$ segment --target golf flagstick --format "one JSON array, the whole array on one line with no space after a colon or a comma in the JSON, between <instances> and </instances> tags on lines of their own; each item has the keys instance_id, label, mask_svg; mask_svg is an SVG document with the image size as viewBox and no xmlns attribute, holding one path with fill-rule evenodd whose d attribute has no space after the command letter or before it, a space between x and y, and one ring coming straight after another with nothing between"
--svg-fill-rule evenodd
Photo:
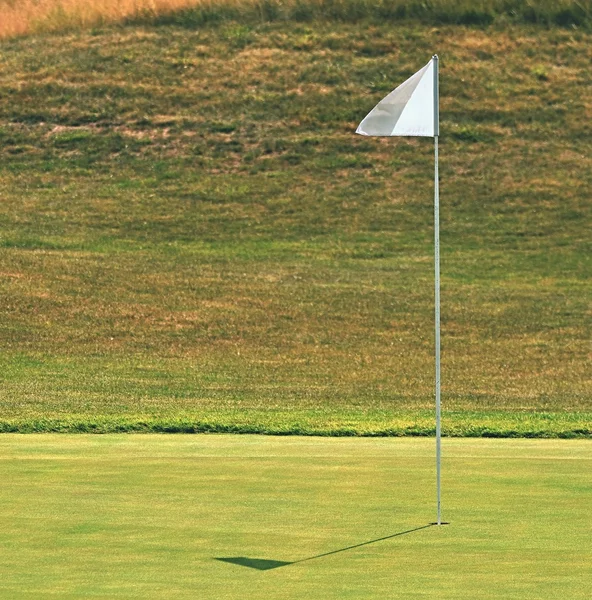
<instances>
[{"instance_id":1,"label":"golf flagstick","mask_svg":"<svg viewBox=\"0 0 592 600\"><path fill-rule=\"evenodd\" d=\"M440 275L439 208L438 152L439 116L438 55L434 55L429 63L399 86L376 105L358 126L356 133L368 136L417 136L434 138L435 165L434 182L434 244L435 280L435 394L436 416L436 472L437 504L437 525L442 525L441 512L441 424L440 329Z\"/></svg>"},{"instance_id":2,"label":"golf flagstick","mask_svg":"<svg viewBox=\"0 0 592 600\"><path fill-rule=\"evenodd\" d=\"M438 58L436 54L432 59L434 66L434 81L433 85L434 89L434 259L435 281L435 402L436 424L436 469L437 491L437 525L441 525L441 403L441 366L440 317L440 258L439 213L439 175L438 152L439 120Z\"/></svg>"}]
</instances>

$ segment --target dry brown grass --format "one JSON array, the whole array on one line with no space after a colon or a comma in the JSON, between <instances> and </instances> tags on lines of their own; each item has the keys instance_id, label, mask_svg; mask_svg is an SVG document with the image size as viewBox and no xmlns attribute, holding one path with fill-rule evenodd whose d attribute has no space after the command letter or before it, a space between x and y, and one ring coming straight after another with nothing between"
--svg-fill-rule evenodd
<instances>
[{"instance_id":1,"label":"dry brown grass","mask_svg":"<svg viewBox=\"0 0 592 600\"><path fill-rule=\"evenodd\" d=\"M367 18L382 22L386 19L414 19L426 24L439 25L452 23L476 26L486 26L497 21L502 24L513 23L531 24L535 23L554 26L589 29L592 25L592 14L589 1L573 0L542 0L526 3L521 0L433 0L429 2L402 0L377 0L373 3L366 0L0 0L0 39L41 32L76 29L140 18L143 22L158 21L174 12L187 9L198 14L176 16L175 21L195 25L196 20L249 19L275 20L279 18L312 21L325 18L349 22Z\"/></svg>"},{"instance_id":2,"label":"dry brown grass","mask_svg":"<svg viewBox=\"0 0 592 600\"><path fill-rule=\"evenodd\" d=\"M60 30L71 27L86 27L108 22L117 22L124 19L144 14L158 15L180 9L197 6L206 6L212 4L212 0L91 0L21 0L0 0L0 39L40 32ZM252 0L217 0L216 5L234 3L249 4Z\"/></svg>"}]
</instances>

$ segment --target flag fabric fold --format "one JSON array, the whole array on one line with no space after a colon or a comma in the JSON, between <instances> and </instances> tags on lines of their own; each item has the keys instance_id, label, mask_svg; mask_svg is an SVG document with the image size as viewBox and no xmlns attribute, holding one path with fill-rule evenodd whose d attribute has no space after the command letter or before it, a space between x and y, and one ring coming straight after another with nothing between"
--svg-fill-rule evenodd
<instances>
[{"instance_id":1,"label":"flag fabric fold","mask_svg":"<svg viewBox=\"0 0 592 600\"><path fill-rule=\"evenodd\" d=\"M434 57L430 62L394 90L378 103L362 121L357 128L356 133L368 136L412 136L435 137L438 133L436 98L437 90L435 78Z\"/></svg>"}]
</instances>

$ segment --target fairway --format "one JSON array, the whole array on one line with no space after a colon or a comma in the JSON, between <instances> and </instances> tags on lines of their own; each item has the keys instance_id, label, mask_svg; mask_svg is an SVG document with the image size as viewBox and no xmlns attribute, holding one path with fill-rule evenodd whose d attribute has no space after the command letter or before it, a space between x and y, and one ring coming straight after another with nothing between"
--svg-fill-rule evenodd
<instances>
[{"instance_id":1,"label":"fairway","mask_svg":"<svg viewBox=\"0 0 592 600\"><path fill-rule=\"evenodd\" d=\"M440 528L428 525L434 518L433 439L354 439L242 436L105 435L101 436L51 435L26 436L8 434L0 437L3 483L0 489L0 597L5 598L197 598L212 599L291 598L422 598L587 599L592 583L590 525L592 446L588 440L446 440L444 448L444 518L452 524Z\"/></svg>"}]
</instances>

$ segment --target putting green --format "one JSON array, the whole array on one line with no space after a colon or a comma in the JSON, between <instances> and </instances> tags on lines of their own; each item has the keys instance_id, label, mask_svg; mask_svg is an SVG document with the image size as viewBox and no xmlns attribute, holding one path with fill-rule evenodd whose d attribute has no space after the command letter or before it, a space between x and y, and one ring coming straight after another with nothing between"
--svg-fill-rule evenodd
<instances>
[{"instance_id":1,"label":"putting green","mask_svg":"<svg viewBox=\"0 0 592 600\"><path fill-rule=\"evenodd\" d=\"M527 440L445 439L443 445L443 504L448 527L427 526L435 517L433 439L355 439L241 436L101 435L4 435L0 437L2 484L0 488L0 598L98 598L301 599L386 598L495 599L589 598L592 581L592 444L586 440Z\"/></svg>"}]
</instances>

